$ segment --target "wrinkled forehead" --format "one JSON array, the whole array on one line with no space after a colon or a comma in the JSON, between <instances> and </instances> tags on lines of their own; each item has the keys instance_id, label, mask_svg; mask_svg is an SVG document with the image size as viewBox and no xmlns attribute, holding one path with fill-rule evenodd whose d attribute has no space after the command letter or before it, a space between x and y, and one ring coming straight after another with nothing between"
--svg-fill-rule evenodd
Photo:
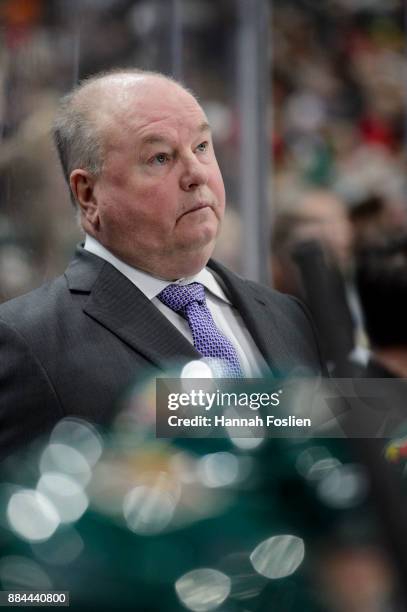
<instances>
[{"instance_id":1,"label":"wrinkled forehead","mask_svg":"<svg viewBox=\"0 0 407 612\"><path fill-rule=\"evenodd\" d=\"M160 78L127 77L129 78L113 80L108 88L104 88L105 95L101 98L98 113L98 123L104 134L105 144L112 143L131 133L135 135L150 130L161 130L174 131L189 128L193 130L195 125L197 130L207 121L204 111L193 96L176 83Z\"/></svg>"}]
</instances>

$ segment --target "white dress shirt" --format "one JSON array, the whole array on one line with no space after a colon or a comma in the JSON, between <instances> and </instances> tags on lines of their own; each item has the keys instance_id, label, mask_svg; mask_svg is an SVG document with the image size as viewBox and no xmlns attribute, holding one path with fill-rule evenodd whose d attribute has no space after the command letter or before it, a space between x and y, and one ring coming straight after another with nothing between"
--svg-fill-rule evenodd
<instances>
[{"instance_id":1,"label":"white dress shirt","mask_svg":"<svg viewBox=\"0 0 407 612\"><path fill-rule=\"evenodd\" d=\"M267 368L266 363L237 310L233 307L213 273L206 267L194 276L171 281L166 280L155 277L139 269L132 267L119 259L91 236L86 235L84 249L107 261L131 281L193 345L191 330L186 319L162 303L157 296L164 288L171 284L187 285L193 282L201 283L205 288L206 301L216 325L233 344L237 352L243 373L247 377L260 377Z\"/></svg>"}]
</instances>

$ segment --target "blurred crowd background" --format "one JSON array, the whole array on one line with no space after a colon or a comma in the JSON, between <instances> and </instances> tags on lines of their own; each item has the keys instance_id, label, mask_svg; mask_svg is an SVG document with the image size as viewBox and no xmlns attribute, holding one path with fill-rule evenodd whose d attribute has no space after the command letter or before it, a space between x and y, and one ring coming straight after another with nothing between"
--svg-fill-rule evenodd
<instances>
[{"instance_id":1,"label":"blurred crowd background","mask_svg":"<svg viewBox=\"0 0 407 612\"><path fill-rule=\"evenodd\" d=\"M398 348L390 370L369 370L369 375L407 377L407 336L404 314L407 305L406 78L406 20L403 0L265 0L270 16L263 52L269 65L263 135L268 147L267 200L263 212L268 235L269 284L304 299L313 312L329 368L337 375L348 375L366 364L370 338L378 349ZM398 587L407 571L405 555L395 545L403 505L394 489L388 490L393 510L373 508L383 492L371 476L368 452L355 464L355 448L311 441L279 443L258 452L249 447L202 448L201 458L184 452L176 469L173 459L180 449L147 446L143 437L136 456L145 457L149 473L165 470L196 483L192 496L205 508L190 519L191 528L185 532L162 521L162 494L168 492L166 484L153 488L153 503L146 492L128 496L126 526L139 540L133 540L113 522L87 514L81 527L73 527L98 491L87 491L86 503L71 501L74 518L64 521L72 532L58 531L57 543L53 539L59 518L47 537L38 536L39 498L20 491L15 513L9 509L17 484L1 491L10 513L0 519L0 534L9 556L0 557L0 579L4 588L32 584L76 586L76 595L91 606L91 600L79 576L83 571L107 581L100 600L124 587L131 605L133 576L120 558L136 544L142 552L136 562L150 564L137 572L139 589L146 589L144 609L179 610L174 590L166 608L160 608L159 597L170 597L163 586L194 566L214 560L240 538L252 549L268 534L288 534L277 556L265 556L270 578L290 577L288 581L266 589L246 559L227 559L238 595L222 608L225 579L210 575L195 577L198 592L177 590L178 597L189 610L263 610L272 602L278 612L304 610L379 612L405 610ZM17 296L62 272L81 237L49 134L58 98L85 76L110 67L131 66L174 73L197 93L213 127L216 150L226 184L228 211L216 256L239 273L243 268L242 236L244 231L239 193L239 163L242 147L237 55L242 0L1 0L0 5L0 301ZM42 455L28 467L19 460L5 467L6 480L26 486L41 482L42 492L58 498L66 488L65 477L76 478L63 463L67 449L57 449L63 459L47 470ZM95 481L103 489L102 502L118 496L114 483L133 478L138 468L121 437L109 442ZM119 565L113 586L98 529L109 526L107 546ZM207 522L213 511L203 503L211 491L232 501L223 515L223 501L214 503L220 524ZM399 436L389 456L404 469L405 438ZM306 540L305 570L293 582L291 576L304 557L300 535ZM80 552L51 561L65 544ZM60 473L60 481L42 481L48 470ZM245 2L255 12L263 0ZM158 603L148 599L149 588L155 590ZM119 446L119 458L111 458L113 445ZM37 522L26 523L34 507ZM386 479L386 468L380 463L377 470ZM220 530L223 535L216 545L214 531ZM207 541L203 552L200 536L203 532ZM17 546L10 533L23 538ZM79 559L78 571L68 564Z\"/></svg>"}]
</instances>

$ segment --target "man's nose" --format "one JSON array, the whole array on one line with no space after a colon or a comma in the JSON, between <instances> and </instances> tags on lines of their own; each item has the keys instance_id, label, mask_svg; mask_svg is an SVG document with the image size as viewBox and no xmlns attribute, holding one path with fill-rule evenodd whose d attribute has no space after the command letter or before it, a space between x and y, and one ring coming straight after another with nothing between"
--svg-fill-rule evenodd
<instances>
[{"instance_id":1,"label":"man's nose","mask_svg":"<svg viewBox=\"0 0 407 612\"><path fill-rule=\"evenodd\" d=\"M186 160L185 159L182 173L180 179L181 188L186 191L190 191L195 189L207 183L208 179L206 167L194 156Z\"/></svg>"}]
</instances>

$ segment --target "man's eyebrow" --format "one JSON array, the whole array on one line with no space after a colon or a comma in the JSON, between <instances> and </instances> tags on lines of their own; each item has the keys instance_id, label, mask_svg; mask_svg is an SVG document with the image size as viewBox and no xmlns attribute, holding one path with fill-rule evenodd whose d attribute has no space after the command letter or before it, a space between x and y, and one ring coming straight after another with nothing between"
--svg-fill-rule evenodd
<instances>
[{"instance_id":1,"label":"man's eyebrow","mask_svg":"<svg viewBox=\"0 0 407 612\"><path fill-rule=\"evenodd\" d=\"M159 144L163 143L164 144L168 143L168 142L167 138L157 134L150 134L150 135L143 137L141 141L143 145L144 144Z\"/></svg>"},{"instance_id":2,"label":"man's eyebrow","mask_svg":"<svg viewBox=\"0 0 407 612\"><path fill-rule=\"evenodd\" d=\"M200 125L199 129L199 133L200 131L201 133L207 131L211 132L211 128L208 122L204 122Z\"/></svg>"}]
</instances>

